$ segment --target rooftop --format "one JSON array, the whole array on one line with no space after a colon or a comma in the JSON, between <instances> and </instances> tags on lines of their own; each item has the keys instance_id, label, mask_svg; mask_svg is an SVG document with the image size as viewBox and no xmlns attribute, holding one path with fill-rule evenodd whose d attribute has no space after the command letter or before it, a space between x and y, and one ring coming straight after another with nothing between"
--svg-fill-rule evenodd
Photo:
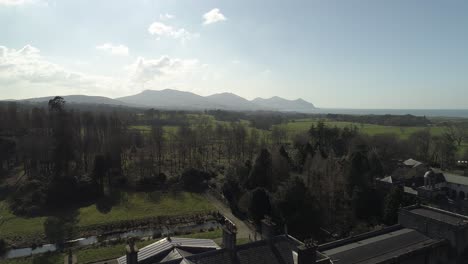
<instances>
[{"instance_id":1,"label":"rooftop","mask_svg":"<svg viewBox=\"0 0 468 264\"><path fill-rule=\"evenodd\" d=\"M439 222L443 222L452 225L467 225L468 223L468 217L461 215L442 210L427 206L421 205L417 207L412 207L406 208L409 212L431 219L435 220Z\"/></svg>"},{"instance_id":2,"label":"rooftop","mask_svg":"<svg viewBox=\"0 0 468 264\"><path fill-rule=\"evenodd\" d=\"M145 260L154 259L155 263L166 262L172 260L181 260L185 257L195 254L216 250L221 248L212 240L208 239L175 238L164 238L139 250L138 255L138 261L140 262ZM127 257L123 256L117 259L118 264L126 264L126 258Z\"/></svg>"},{"instance_id":3,"label":"rooftop","mask_svg":"<svg viewBox=\"0 0 468 264\"><path fill-rule=\"evenodd\" d=\"M443 242L443 240L438 240L432 239L412 229L404 228L392 231L360 240L341 245L321 252L328 256L329 256L332 261L342 264L354 264L358 263L365 264L379 263L385 260L395 258L393 257L404 255L412 251L429 247Z\"/></svg>"},{"instance_id":4,"label":"rooftop","mask_svg":"<svg viewBox=\"0 0 468 264\"><path fill-rule=\"evenodd\" d=\"M409 160L406 160L402 163L405 165L411 167L416 167L422 164L422 163L416 160L412 159L407 159Z\"/></svg>"},{"instance_id":5,"label":"rooftop","mask_svg":"<svg viewBox=\"0 0 468 264\"><path fill-rule=\"evenodd\" d=\"M294 264L293 255L293 251L297 251L297 247L302 243L287 235L281 235L268 240L263 240L237 246L234 252L232 252L227 249L222 249L203 253L186 257L184 260L175 260L168 262L162 262L165 264L186 264L190 263L205 264L217 264L221 263L226 264L277 264ZM319 258L326 258L320 254L319 254Z\"/></svg>"},{"instance_id":6,"label":"rooftop","mask_svg":"<svg viewBox=\"0 0 468 264\"><path fill-rule=\"evenodd\" d=\"M446 182L456 184L464 185L468 185L468 177L454 174L445 172L443 174L445 178Z\"/></svg>"},{"instance_id":7,"label":"rooftop","mask_svg":"<svg viewBox=\"0 0 468 264\"><path fill-rule=\"evenodd\" d=\"M405 186L404 185L403 189L405 193L415 195L417 196L418 195L418 191L413 189L413 188Z\"/></svg>"}]
</instances>

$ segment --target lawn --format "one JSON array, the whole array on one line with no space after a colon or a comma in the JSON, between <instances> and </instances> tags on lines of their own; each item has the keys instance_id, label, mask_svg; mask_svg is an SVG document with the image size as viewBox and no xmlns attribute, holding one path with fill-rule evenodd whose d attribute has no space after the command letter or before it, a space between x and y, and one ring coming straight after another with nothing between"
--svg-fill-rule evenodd
<instances>
[{"instance_id":1,"label":"lawn","mask_svg":"<svg viewBox=\"0 0 468 264\"><path fill-rule=\"evenodd\" d=\"M79 209L79 226L83 227L93 225L120 221L140 219L148 217L164 216L168 216L197 213L213 210L212 206L202 195L184 192L175 196L167 194L163 194L157 201L150 199L148 193L126 193L120 204L113 207L109 213L102 213L97 210L96 205L92 205L85 207ZM42 234L45 217L23 218L12 215L5 201L0 201L0 215L3 222L0 226L0 238L28 236L35 234Z\"/></svg>"},{"instance_id":2,"label":"lawn","mask_svg":"<svg viewBox=\"0 0 468 264\"><path fill-rule=\"evenodd\" d=\"M359 129L359 131L365 134L371 135L386 134L395 134L402 139L407 139L412 134L416 132L428 128L426 127L410 127L390 126L386 126L370 124L362 124L350 122L334 121L330 121L324 120L325 124L330 127L337 127L341 128L355 126ZM312 124L316 124L318 121L318 119L300 119L281 125L284 126L290 135L293 135L302 132L308 131ZM438 126L428 127L432 135L441 135L444 131L444 127ZM457 152L461 155L468 151L468 142L464 141Z\"/></svg>"},{"instance_id":3,"label":"lawn","mask_svg":"<svg viewBox=\"0 0 468 264\"><path fill-rule=\"evenodd\" d=\"M404 139L408 138L414 132L426 129L426 127L410 127L390 126L386 126L370 124L362 124L350 122L338 121L325 121L325 124L330 127L337 127L341 128L355 126L363 133L370 135L393 133ZM316 119L299 119L292 122L290 122L284 125L289 133L294 133L306 131L310 128L312 124L315 124L319 121ZM429 128L433 135L439 135L443 133L444 128L435 126Z\"/></svg>"}]
</instances>

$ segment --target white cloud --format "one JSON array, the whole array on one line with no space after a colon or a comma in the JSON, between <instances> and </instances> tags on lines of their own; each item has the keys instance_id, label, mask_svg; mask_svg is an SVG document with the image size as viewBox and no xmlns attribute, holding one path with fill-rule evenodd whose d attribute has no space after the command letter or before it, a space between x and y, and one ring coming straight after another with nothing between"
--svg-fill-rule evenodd
<instances>
[{"instance_id":1,"label":"white cloud","mask_svg":"<svg viewBox=\"0 0 468 264\"><path fill-rule=\"evenodd\" d=\"M113 55L126 56L129 54L129 48L123 45L115 45L111 43L106 43L96 47L96 49L104 51Z\"/></svg>"},{"instance_id":2,"label":"white cloud","mask_svg":"<svg viewBox=\"0 0 468 264\"><path fill-rule=\"evenodd\" d=\"M163 14L161 14L160 13L159 18L161 21L165 21L175 18L175 16L167 13Z\"/></svg>"},{"instance_id":3,"label":"white cloud","mask_svg":"<svg viewBox=\"0 0 468 264\"><path fill-rule=\"evenodd\" d=\"M0 97L9 98L21 98L59 94L63 95L72 94L105 95L115 97L138 92L144 89L150 89L170 87L188 88L193 87L193 84L201 81L210 80L213 70L201 63L196 59L185 59L162 56L158 58L147 58L139 57L131 64L122 68L121 72L111 76L95 75L71 70L55 63L44 57L39 49L30 45L17 50L0 46Z\"/></svg>"},{"instance_id":4,"label":"white cloud","mask_svg":"<svg viewBox=\"0 0 468 264\"><path fill-rule=\"evenodd\" d=\"M108 85L112 80L107 77L97 76L85 74L70 70L47 60L40 54L40 50L28 44L19 50L11 49L0 45L0 83L3 87L7 87L32 90L44 89L67 88L72 92L107 91L113 86Z\"/></svg>"},{"instance_id":5,"label":"white cloud","mask_svg":"<svg viewBox=\"0 0 468 264\"><path fill-rule=\"evenodd\" d=\"M140 56L134 63L127 67L130 82L134 84L141 84L161 81L176 80L182 80L193 75L193 74L201 69L199 61L195 59L185 59L171 58L167 56L162 56L157 59L146 59Z\"/></svg>"},{"instance_id":6,"label":"white cloud","mask_svg":"<svg viewBox=\"0 0 468 264\"><path fill-rule=\"evenodd\" d=\"M203 24L206 25L212 24L217 22L224 21L227 19L220 11L218 8L215 8L210 11L204 14L203 17L204 21Z\"/></svg>"},{"instance_id":7,"label":"white cloud","mask_svg":"<svg viewBox=\"0 0 468 264\"><path fill-rule=\"evenodd\" d=\"M0 0L0 5L13 6L18 6L22 5L38 3L40 1L38 0Z\"/></svg>"},{"instance_id":8,"label":"white cloud","mask_svg":"<svg viewBox=\"0 0 468 264\"><path fill-rule=\"evenodd\" d=\"M193 34L189 32L183 28L178 29L160 22L154 22L149 26L148 31L150 34L155 35L159 38L162 37L168 37L176 39L180 39L183 43L184 42L193 38L194 37L198 36L197 34Z\"/></svg>"}]
</instances>

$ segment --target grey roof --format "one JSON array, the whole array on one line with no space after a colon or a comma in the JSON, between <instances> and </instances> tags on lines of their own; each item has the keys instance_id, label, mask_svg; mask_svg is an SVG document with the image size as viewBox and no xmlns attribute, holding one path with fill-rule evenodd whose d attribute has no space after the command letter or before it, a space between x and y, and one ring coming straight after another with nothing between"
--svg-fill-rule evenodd
<instances>
[{"instance_id":1,"label":"grey roof","mask_svg":"<svg viewBox=\"0 0 468 264\"><path fill-rule=\"evenodd\" d=\"M323 253L336 263L345 264L364 264L380 263L385 260L391 259L395 257L400 256L415 250L428 247L443 242L442 240L434 240L412 229L404 228L398 230L386 233L358 241L353 242L323 251Z\"/></svg>"},{"instance_id":2,"label":"grey roof","mask_svg":"<svg viewBox=\"0 0 468 264\"><path fill-rule=\"evenodd\" d=\"M450 183L463 185L468 186L468 177L454 174L445 172L443 172L443 174L445 178L446 182Z\"/></svg>"},{"instance_id":3,"label":"grey roof","mask_svg":"<svg viewBox=\"0 0 468 264\"><path fill-rule=\"evenodd\" d=\"M263 240L237 246L234 252L226 249L223 249L192 255L185 258L188 263L207 264L269 264L294 264L293 257L293 252L302 243L286 235L282 235L273 238L269 241ZM168 262L164 262L164 264L181 264L180 260L173 260Z\"/></svg>"},{"instance_id":4,"label":"grey roof","mask_svg":"<svg viewBox=\"0 0 468 264\"><path fill-rule=\"evenodd\" d=\"M416 160L412 159L407 159L409 160L405 160L403 163L407 166L416 167L422 164L422 163Z\"/></svg>"},{"instance_id":5,"label":"grey roof","mask_svg":"<svg viewBox=\"0 0 468 264\"><path fill-rule=\"evenodd\" d=\"M422 207L411 209L410 212L412 213L432 219L437 221L446 223L452 225L464 225L468 224L468 217L463 216L452 213L434 208L426 206L420 206Z\"/></svg>"},{"instance_id":6,"label":"grey roof","mask_svg":"<svg viewBox=\"0 0 468 264\"><path fill-rule=\"evenodd\" d=\"M276 247L267 243L253 243L248 246L250 247L241 248L237 250L237 255L240 263L248 263L269 264L282 264L281 259L282 257L276 252ZM292 258L292 250L291 252L291 260ZM265 241L260 241L263 242Z\"/></svg>"},{"instance_id":7,"label":"grey roof","mask_svg":"<svg viewBox=\"0 0 468 264\"><path fill-rule=\"evenodd\" d=\"M380 180L380 181L389 183L393 183L393 181L392 176L388 176L386 177L385 177L381 179Z\"/></svg>"},{"instance_id":8,"label":"grey roof","mask_svg":"<svg viewBox=\"0 0 468 264\"><path fill-rule=\"evenodd\" d=\"M404 192L408 194L416 195L416 196L418 195L418 191L413 189L413 188L405 186L402 188L404 188Z\"/></svg>"},{"instance_id":9,"label":"grey roof","mask_svg":"<svg viewBox=\"0 0 468 264\"><path fill-rule=\"evenodd\" d=\"M192 255L192 254L179 248L175 247L159 262L168 262L166 261L181 259L188 256Z\"/></svg>"},{"instance_id":10,"label":"grey roof","mask_svg":"<svg viewBox=\"0 0 468 264\"><path fill-rule=\"evenodd\" d=\"M233 264L235 263L230 252L229 251L225 249L220 249L222 250L218 250L199 254L188 257L187 261L190 261L191 263L204 264L221 264L219 263L228 264ZM178 264L180 263L172 262L168 262L164 264Z\"/></svg>"},{"instance_id":11,"label":"grey roof","mask_svg":"<svg viewBox=\"0 0 468 264\"><path fill-rule=\"evenodd\" d=\"M302 243L292 238L287 235L282 235L272 238L270 241L264 240L238 246L237 249L237 256L240 264L247 264L251 263L266 264L294 264L293 257L293 251L297 251L297 247L302 244Z\"/></svg>"},{"instance_id":12,"label":"grey roof","mask_svg":"<svg viewBox=\"0 0 468 264\"><path fill-rule=\"evenodd\" d=\"M138 255L138 260L139 262L150 259L156 257L161 260L157 261L160 262L163 260L167 260L181 259L186 256L192 254L191 251L195 250L197 253L205 251L220 249L220 248L213 240L207 239L176 238L164 238L139 250ZM126 264L126 256L123 256L117 259L118 264Z\"/></svg>"}]
</instances>

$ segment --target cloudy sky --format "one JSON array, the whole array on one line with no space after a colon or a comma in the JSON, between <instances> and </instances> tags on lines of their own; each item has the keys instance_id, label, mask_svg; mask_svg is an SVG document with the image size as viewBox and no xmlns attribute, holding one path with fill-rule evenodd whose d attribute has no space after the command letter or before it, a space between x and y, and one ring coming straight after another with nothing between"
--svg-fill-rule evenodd
<instances>
[{"instance_id":1,"label":"cloudy sky","mask_svg":"<svg viewBox=\"0 0 468 264\"><path fill-rule=\"evenodd\" d=\"M305 0L301 1L265 0L224 0L220 1L184 0L0 0L0 99L16 99L51 95L83 94L116 97L134 94L146 89L179 89L205 95L222 92L232 92L247 98L279 96L291 99L303 98L320 107L359 108L468 108L468 1L462 0L346 0Z\"/></svg>"}]
</instances>

